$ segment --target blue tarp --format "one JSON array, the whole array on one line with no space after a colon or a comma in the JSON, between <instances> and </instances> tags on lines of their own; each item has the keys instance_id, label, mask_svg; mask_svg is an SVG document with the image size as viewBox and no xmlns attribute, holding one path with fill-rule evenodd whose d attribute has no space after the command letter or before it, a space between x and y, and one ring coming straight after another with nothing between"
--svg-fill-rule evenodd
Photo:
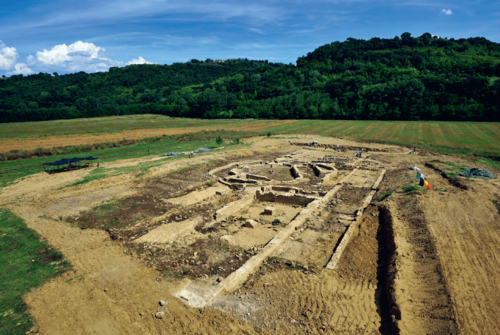
<instances>
[{"instance_id":1,"label":"blue tarp","mask_svg":"<svg viewBox=\"0 0 500 335\"><path fill-rule=\"evenodd\" d=\"M64 159L64 158L58 161L50 163L45 163L42 165L53 166L58 166L80 161L85 160L94 160L99 158L97 157L95 158L91 156L84 158L80 158L76 157L69 159Z\"/></svg>"}]
</instances>

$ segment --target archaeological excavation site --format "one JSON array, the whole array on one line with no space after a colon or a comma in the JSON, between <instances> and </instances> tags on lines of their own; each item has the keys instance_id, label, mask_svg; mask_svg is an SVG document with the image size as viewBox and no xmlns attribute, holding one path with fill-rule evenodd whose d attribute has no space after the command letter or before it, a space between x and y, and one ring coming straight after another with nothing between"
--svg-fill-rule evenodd
<instances>
[{"instance_id":1,"label":"archaeological excavation site","mask_svg":"<svg viewBox=\"0 0 500 335\"><path fill-rule=\"evenodd\" d=\"M78 170L56 176L39 174L22 181L18 186L35 185L29 188L7 188L0 199L17 198L10 208L69 259L72 270L27 294L26 303L37 322L31 333L54 334L87 333L104 334L494 334L499 330L495 322L500 311L498 284L491 282L500 272L498 262L492 261L498 253L499 209L491 199L499 199L498 180L462 178L460 186L440 171L448 160L461 165L460 159L393 145L355 142L342 139L301 135L287 138L254 137L244 146L212 151L186 158L148 157L156 166L140 175L122 174L77 186L65 187L90 172ZM110 167L120 168L135 165L136 160L110 162ZM420 186L416 171L423 174L432 188Z\"/></svg>"}]
</instances>

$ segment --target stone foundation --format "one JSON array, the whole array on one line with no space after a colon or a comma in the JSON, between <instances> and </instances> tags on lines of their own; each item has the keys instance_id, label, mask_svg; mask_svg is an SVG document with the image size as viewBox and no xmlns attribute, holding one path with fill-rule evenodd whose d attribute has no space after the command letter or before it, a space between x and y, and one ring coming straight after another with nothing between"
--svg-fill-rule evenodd
<instances>
[{"instance_id":1,"label":"stone foundation","mask_svg":"<svg viewBox=\"0 0 500 335\"><path fill-rule=\"evenodd\" d=\"M260 191L256 191L256 199L263 201L280 203L289 205L293 205L306 206L310 203L317 199L317 197L313 197L304 195L284 194L280 193L268 192L263 193Z\"/></svg>"}]
</instances>

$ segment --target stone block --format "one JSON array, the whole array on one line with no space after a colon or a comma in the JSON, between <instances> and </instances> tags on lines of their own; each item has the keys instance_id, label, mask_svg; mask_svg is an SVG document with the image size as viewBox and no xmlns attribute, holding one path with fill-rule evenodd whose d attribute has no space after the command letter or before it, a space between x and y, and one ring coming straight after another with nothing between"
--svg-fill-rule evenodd
<instances>
[{"instance_id":1,"label":"stone block","mask_svg":"<svg viewBox=\"0 0 500 335\"><path fill-rule=\"evenodd\" d=\"M249 228L255 228L255 227L257 224L257 222L251 219L248 219L243 226Z\"/></svg>"},{"instance_id":2,"label":"stone block","mask_svg":"<svg viewBox=\"0 0 500 335\"><path fill-rule=\"evenodd\" d=\"M268 207L264 209L264 215L274 215L275 213L275 208L273 207Z\"/></svg>"}]
</instances>

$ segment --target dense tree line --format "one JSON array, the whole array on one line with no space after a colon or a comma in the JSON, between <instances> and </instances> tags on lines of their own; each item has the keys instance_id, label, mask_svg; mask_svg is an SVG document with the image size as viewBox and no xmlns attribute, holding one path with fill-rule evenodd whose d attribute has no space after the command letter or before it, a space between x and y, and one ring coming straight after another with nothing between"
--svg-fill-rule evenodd
<instances>
[{"instance_id":1,"label":"dense tree line","mask_svg":"<svg viewBox=\"0 0 500 335\"><path fill-rule=\"evenodd\" d=\"M112 68L106 73L87 74L83 72L64 75L42 73L28 76L18 75L0 79L0 122L15 122L148 113L176 116L212 118L338 119L429 120L461 120L500 121L500 45L482 38L452 39L433 37L429 34L414 38L407 32L400 37L389 39L373 38L369 40L348 39L344 42L336 42L322 46L297 60L297 65L240 59L223 62L193 60L189 62L170 65L134 65L123 68Z\"/></svg>"}]
</instances>

